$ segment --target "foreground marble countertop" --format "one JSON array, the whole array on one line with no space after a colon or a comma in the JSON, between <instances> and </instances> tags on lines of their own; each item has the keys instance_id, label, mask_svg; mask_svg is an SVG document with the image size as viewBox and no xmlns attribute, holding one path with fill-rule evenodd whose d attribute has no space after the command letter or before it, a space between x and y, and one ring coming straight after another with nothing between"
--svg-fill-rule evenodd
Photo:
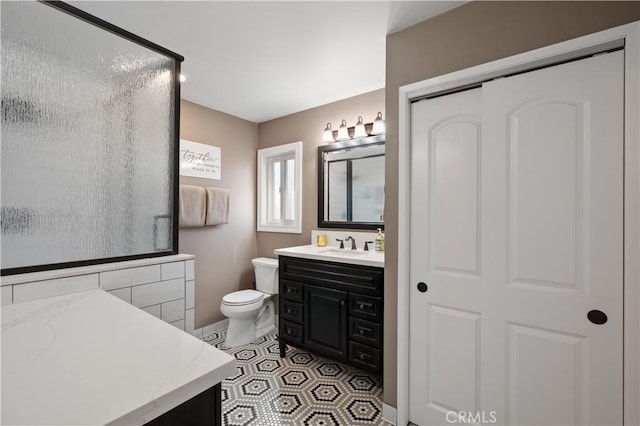
<instances>
[{"instance_id":1,"label":"foreground marble countertop","mask_svg":"<svg viewBox=\"0 0 640 426\"><path fill-rule=\"evenodd\" d=\"M379 267L384 268L384 252L366 251L358 250L342 249L332 246L322 247L318 247L314 245L299 246L277 249L273 251L277 255L296 257L342 263Z\"/></svg>"},{"instance_id":2,"label":"foreground marble countertop","mask_svg":"<svg viewBox=\"0 0 640 426\"><path fill-rule=\"evenodd\" d=\"M148 422L236 373L235 358L125 302L101 290L83 292L11 305L2 306L1 423L5 425L93 425L116 424L139 425Z\"/></svg>"}]
</instances>

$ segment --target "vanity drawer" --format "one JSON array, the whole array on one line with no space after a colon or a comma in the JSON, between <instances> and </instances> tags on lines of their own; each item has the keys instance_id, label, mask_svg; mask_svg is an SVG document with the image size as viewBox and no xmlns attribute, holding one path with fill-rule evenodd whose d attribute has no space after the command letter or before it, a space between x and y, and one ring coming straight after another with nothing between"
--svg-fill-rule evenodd
<instances>
[{"instance_id":1,"label":"vanity drawer","mask_svg":"<svg viewBox=\"0 0 640 426\"><path fill-rule=\"evenodd\" d=\"M372 346L380 348L382 347L382 325L365 320L351 317L349 320L349 339Z\"/></svg>"},{"instance_id":2,"label":"vanity drawer","mask_svg":"<svg viewBox=\"0 0 640 426\"><path fill-rule=\"evenodd\" d=\"M381 375L382 369L382 350L374 348L355 342L349 342L349 361L354 365Z\"/></svg>"},{"instance_id":3,"label":"vanity drawer","mask_svg":"<svg viewBox=\"0 0 640 426\"><path fill-rule=\"evenodd\" d=\"M382 296L384 277L384 269L382 268L333 262L312 260L285 256L279 256L279 276L281 280L291 280L303 283L309 283L344 291L353 291L374 296Z\"/></svg>"},{"instance_id":4,"label":"vanity drawer","mask_svg":"<svg viewBox=\"0 0 640 426\"><path fill-rule=\"evenodd\" d=\"M382 322L383 317L382 302L382 298L378 297L364 296L364 295L349 293L349 314L355 317L366 319L377 322Z\"/></svg>"},{"instance_id":5,"label":"vanity drawer","mask_svg":"<svg viewBox=\"0 0 640 426\"><path fill-rule=\"evenodd\" d=\"M281 299L281 307L280 316L285 319L297 322L302 322L304 317L303 314L303 304L284 299Z\"/></svg>"},{"instance_id":6,"label":"vanity drawer","mask_svg":"<svg viewBox=\"0 0 640 426\"><path fill-rule=\"evenodd\" d=\"M281 280L280 295L285 298L301 302L303 301L303 284L296 282L285 280Z\"/></svg>"},{"instance_id":7,"label":"vanity drawer","mask_svg":"<svg viewBox=\"0 0 640 426\"><path fill-rule=\"evenodd\" d=\"M284 320L280 320L281 323L280 328L280 333L279 338L283 340L290 341L297 344L302 345L303 341L303 326L299 324L294 323Z\"/></svg>"}]
</instances>

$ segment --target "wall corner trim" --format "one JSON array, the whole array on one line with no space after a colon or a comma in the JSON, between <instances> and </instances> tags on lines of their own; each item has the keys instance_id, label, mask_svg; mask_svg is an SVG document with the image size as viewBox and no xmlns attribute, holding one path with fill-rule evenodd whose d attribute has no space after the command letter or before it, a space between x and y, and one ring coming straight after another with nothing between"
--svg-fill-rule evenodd
<instances>
[{"instance_id":1,"label":"wall corner trim","mask_svg":"<svg viewBox=\"0 0 640 426\"><path fill-rule=\"evenodd\" d=\"M396 408L393 407L384 403L383 402L382 409L382 419L388 423L389 423L394 426L396 425Z\"/></svg>"}]
</instances>

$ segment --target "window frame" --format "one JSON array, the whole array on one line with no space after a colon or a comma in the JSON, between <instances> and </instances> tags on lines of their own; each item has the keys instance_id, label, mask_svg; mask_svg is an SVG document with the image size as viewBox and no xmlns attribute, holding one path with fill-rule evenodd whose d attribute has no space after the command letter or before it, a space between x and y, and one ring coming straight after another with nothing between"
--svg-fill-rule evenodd
<instances>
[{"instance_id":1,"label":"window frame","mask_svg":"<svg viewBox=\"0 0 640 426\"><path fill-rule=\"evenodd\" d=\"M258 150L257 179L257 232L290 233L302 234L302 142L299 141ZM287 193L287 177L285 163L290 159L294 160L293 206L294 220L286 220L286 207L289 197ZM279 203L281 219L276 220L272 219L272 212L274 187L272 179L274 164L281 164L279 180L281 190Z\"/></svg>"}]
</instances>

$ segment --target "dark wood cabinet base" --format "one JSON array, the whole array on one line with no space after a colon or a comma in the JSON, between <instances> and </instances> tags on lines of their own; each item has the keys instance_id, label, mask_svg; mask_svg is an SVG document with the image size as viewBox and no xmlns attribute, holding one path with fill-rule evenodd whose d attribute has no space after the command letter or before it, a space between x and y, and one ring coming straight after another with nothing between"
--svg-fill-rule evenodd
<instances>
[{"instance_id":1,"label":"dark wood cabinet base","mask_svg":"<svg viewBox=\"0 0 640 426\"><path fill-rule=\"evenodd\" d=\"M181 426L185 425L194 426L222 426L221 395L221 384L219 383L187 401L149 422L145 425L158 426Z\"/></svg>"},{"instance_id":2,"label":"dark wood cabinet base","mask_svg":"<svg viewBox=\"0 0 640 426\"><path fill-rule=\"evenodd\" d=\"M314 352L340 362L354 366L379 376L383 374L383 299L384 269L375 267L279 256L279 292L280 298L279 345L280 357L285 357L287 345Z\"/></svg>"}]
</instances>

